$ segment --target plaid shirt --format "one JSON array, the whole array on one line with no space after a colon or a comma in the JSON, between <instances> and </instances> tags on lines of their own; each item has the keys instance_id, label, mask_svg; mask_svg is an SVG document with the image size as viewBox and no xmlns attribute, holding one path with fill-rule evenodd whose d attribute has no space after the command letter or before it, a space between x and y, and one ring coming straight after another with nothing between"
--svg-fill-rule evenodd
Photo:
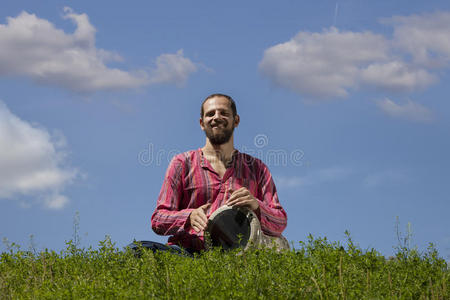
<instances>
[{"instance_id":1,"label":"plaid shirt","mask_svg":"<svg viewBox=\"0 0 450 300\"><path fill-rule=\"evenodd\" d=\"M247 154L235 150L230 167L228 167L222 179L204 156L202 151L199 149L179 154L173 158L169 165L157 202L157 206L151 218L152 229L159 235L172 235L169 239L168 244L177 244L190 249L199 250L204 248L203 232L197 233L189 224L189 215L195 209L207 203L212 203L206 214L207 217L224 204L229 197L229 189L236 190L245 186L259 202L259 209L257 213L263 233L279 237L287 224L287 217L286 213L279 203L277 192L271 175L267 167L262 161Z\"/></svg>"}]
</instances>

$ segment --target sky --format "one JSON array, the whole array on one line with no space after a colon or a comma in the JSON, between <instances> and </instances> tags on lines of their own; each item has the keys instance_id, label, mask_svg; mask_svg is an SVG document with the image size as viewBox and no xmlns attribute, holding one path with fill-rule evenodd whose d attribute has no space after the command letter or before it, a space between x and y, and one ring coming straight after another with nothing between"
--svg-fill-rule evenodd
<instances>
[{"instance_id":1,"label":"sky","mask_svg":"<svg viewBox=\"0 0 450 300\"><path fill-rule=\"evenodd\" d=\"M63 250L67 241L76 237L82 247L96 246L107 235L121 248L136 239L164 242L168 239L151 232L150 221L168 163L175 154L202 147L206 139L199 125L200 104L208 94L227 93L235 99L241 122L235 133L235 148L264 160L272 173L281 203L288 215L288 225L283 235L296 246L310 235L346 243L345 230L362 249L376 249L384 255L393 255L400 238L411 236L409 245L424 252L431 241L443 257L450 260L450 101L450 2L446 1L215 1L48 1L42 2L17 0L0 3L0 237L3 241L0 250L4 251L14 242L24 248Z\"/></svg>"}]
</instances>

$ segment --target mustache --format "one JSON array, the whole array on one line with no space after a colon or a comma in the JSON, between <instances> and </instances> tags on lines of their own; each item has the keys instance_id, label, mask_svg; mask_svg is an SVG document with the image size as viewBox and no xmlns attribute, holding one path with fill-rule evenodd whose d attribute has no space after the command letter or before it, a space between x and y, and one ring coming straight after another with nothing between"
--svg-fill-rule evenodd
<instances>
[{"instance_id":1,"label":"mustache","mask_svg":"<svg viewBox=\"0 0 450 300\"><path fill-rule=\"evenodd\" d=\"M224 126L228 125L228 122L226 121L215 121L214 123L210 123L211 126L220 125L226 125Z\"/></svg>"}]
</instances>

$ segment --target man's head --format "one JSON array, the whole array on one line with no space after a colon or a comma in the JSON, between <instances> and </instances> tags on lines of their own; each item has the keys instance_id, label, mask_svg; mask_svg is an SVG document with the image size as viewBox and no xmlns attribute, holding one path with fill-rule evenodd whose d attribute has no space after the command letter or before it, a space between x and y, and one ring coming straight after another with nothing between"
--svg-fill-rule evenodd
<instances>
[{"instance_id":1,"label":"man's head","mask_svg":"<svg viewBox=\"0 0 450 300\"><path fill-rule=\"evenodd\" d=\"M209 99L217 97L221 97L226 98L229 102L230 107L233 113L233 117L237 115L237 111L235 102L232 98L231 96L223 94L217 93L213 94L212 94L205 98L206 99L202 102L200 116L202 119L204 115L204 105Z\"/></svg>"},{"instance_id":2,"label":"man's head","mask_svg":"<svg viewBox=\"0 0 450 300\"><path fill-rule=\"evenodd\" d=\"M201 108L200 126L205 133L212 145L221 145L227 143L233 135L234 128L238 126L240 120L237 114L236 106L234 101L230 96L222 94L214 94L207 97L203 102Z\"/></svg>"}]
</instances>

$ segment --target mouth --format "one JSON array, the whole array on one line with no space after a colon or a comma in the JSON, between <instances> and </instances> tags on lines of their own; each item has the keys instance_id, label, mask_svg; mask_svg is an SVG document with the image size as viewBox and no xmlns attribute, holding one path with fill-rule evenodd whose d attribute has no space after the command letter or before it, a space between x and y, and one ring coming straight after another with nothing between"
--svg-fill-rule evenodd
<instances>
[{"instance_id":1,"label":"mouth","mask_svg":"<svg viewBox=\"0 0 450 300\"><path fill-rule=\"evenodd\" d=\"M225 124L219 123L215 123L217 124L211 125L212 130L213 129L218 129L226 127L223 125Z\"/></svg>"}]
</instances>

